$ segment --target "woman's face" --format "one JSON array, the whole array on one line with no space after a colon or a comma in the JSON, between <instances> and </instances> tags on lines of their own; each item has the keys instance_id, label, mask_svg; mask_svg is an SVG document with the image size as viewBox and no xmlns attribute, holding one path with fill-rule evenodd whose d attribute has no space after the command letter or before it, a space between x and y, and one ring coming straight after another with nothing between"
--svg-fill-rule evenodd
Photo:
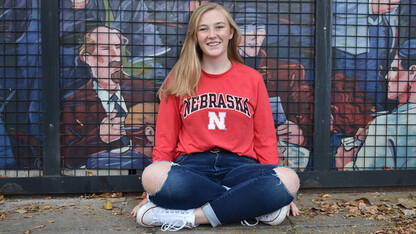
<instances>
[{"instance_id":1,"label":"woman's face","mask_svg":"<svg viewBox=\"0 0 416 234\"><path fill-rule=\"evenodd\" d=\"M197 40L198 44L202 51L203 59L212 58L227 58L227 52L229 40L233 38L233 31L230 27L229 23L226 17L222 11L217 9L214 9L204 13L200 19L197 28Z\"/></svg>"}]
</instances>

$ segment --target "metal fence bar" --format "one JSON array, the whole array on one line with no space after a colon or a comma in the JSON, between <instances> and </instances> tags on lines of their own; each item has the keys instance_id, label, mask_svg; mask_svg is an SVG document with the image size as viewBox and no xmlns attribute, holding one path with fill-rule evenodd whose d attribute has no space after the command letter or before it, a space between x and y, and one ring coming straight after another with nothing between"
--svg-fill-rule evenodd
<instances>
[{"instance_id":1,"label":"metal fence bar","mask_svg":"<svg viewBox=\"0 0 416 234\"><path fill-rule=\"evenodd\" d=\"M59 19L58 15L59 9L59 1L55 0L42 0L41 8L42 38L42 79L43 119L43 159L43 174L46 176L51 176L60 175L60 114L59 81Z\"/></svg>"},{"instance_id":2,"label":"metal fence bar","mask_svg":"<svg viewBox=\"0 0 416 234\"><path fill-rule=\"evenodd\" d=\"M414 179L416 175L416 170L392 170L388 171L382 170L376 171L317 171L303 172L299 173L301 184L301 188L341 188L364 187L391 187L416 186L415 180Z\"/></svg>"},{"instance_id":3,"label":"metal fence bar","mask_svg":"<svg viewBox=\"0 0 416 234\"><path fill-rule=\"evenodd\" d=\"M112 192L134 192L143 191L140 180L141 178L136 175L132 175L128 176L57 176L14 178L5 178L0 180L0 194L54 194L77 193L85 194L89 193Z\"/></svg>"},{"instance_id":4,"label":"metal fence bar","mask_svg":"<svg viewBox=\"0 0 416 234\"><path fill-rule=\"evenodd\" d=\"M0 181L0 194L53 194L76 193L122 192L133 192L144 191L140 181L142 177L135 175L129 175L127 176L60 176L38 177L10 178L2 178ZM360 188L379 187L416 186L415 180L416 170L396 171L383 171L344 171L343 172L331 171L300 172L301 188L308 189L343 188Z\"/></svg>"},{"instance_id":5,"label":"metal fence bar","mask_svg":"<svg viewBox=\"0 0 416 234\"><path fill-rule=\"evenodd\" d=\"M318 171L328 171L330 168L330 121L331 89L331 64L332 60L331 51L331 17L332 11L331 7L332 1L321 0L317 0L315 17L316 21L316 30L315 34L316 38L315 51L315 82L314 119L314 128L313 163L313 170ZM322 142L326 142L328 144L322 144Z\"/></svg>"}]
</instances>

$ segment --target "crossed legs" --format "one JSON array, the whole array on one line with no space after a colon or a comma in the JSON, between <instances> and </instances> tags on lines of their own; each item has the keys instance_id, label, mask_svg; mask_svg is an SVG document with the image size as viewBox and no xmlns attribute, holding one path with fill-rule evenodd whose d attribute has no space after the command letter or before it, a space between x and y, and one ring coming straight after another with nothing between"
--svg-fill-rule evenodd
<instances>
[{"instance_id":1,"label":"crossed legs","mask_svg":"<svg viewBox=\"0 0 416 234\"><path fill-rule=\"evenodd\" d=\"M228 204L232 200L242 200L244 201L257 198L262 201L271 199L261 199L268 194L257 194L256 188L260 187L265 183L276 184L276 186L282 185L277 192L270 193L271 196L282 197L281 194L287 191L291 196L277 205L280 207L289 204L297 192L299 187L299 180L297 174L289 168L269 165L258 166L275 170L273 175L268 175L266 169L256 169L257 166L262 164L251 164L232 171L224 178L225 185L230 185L230 190L205 178L198 173L191 170L185 172L190 174L182 176L184 172L178 169L179 165L171 162L162 161L151 164L147 167L143 173L142 178L143 187L153 202L162 207L170 209L186 209L195 208L195 224L212 224L203 210L202 205L209 201L213 203L211 209L220 213L228 212L227 214L216 214L222 222L240 221L238 220L233 220L233 215L229 215L229 207L224 207L224 204ZM162 196L164 201L166 200L172 204L182 204L177 199L184 200L185 205L177 207L165 207L165 204L158 204L157 196ZM274 211L265 211L259 210L254 212L254 216L250 217L242 216L234 219L245 218L253 218L260 215ZM247 212L253 207L245 206L246 210L241 212ZM270 203L264 203L264 208L270 207ZM247 196L247 191L252 191L251 196ZM192 200L189 204L190 207L186 207L186 202ZM247 181L247 177L256 177ZM163 197L165 193L170 197ZM274 202L271 207L276 206ZM275 177L280 178L277 181ZM265 186L269 188L274 186ZM202 196L201 200L197 199ZM230 216L232 218L224 218ZM250 172L251 169L254 173ZM187 181L181 181L182 179ZM192 180L187 179L192 178Z\"/></svg>"}]
</instances>

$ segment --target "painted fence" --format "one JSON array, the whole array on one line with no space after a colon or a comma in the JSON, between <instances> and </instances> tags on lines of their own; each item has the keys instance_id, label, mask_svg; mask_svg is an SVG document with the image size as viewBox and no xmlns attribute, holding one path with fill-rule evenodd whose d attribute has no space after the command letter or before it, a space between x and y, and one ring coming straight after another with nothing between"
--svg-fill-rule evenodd
<instances>
[{"instance_id":1,"label":"painted fence","mask_svg":"<svg viewBox=\"0 0 416 234\"><path fill-rule=\"evenodd\" d=\"M144 167L151 163L158 106L157 91L179 56L186 33L188 19L195 8L207 1L89 0L0 0L0 78L0 193L54 193L113 191L133 191L140 187L140 175ZM267 88L274 116L281 164L290 166L300 173L303 188L371 186L395 186L416 185L411 177L416 175L416 38L416 2L412 0L352 0L314 1L310 0L282 1L231 1L218 1L229 9L243 34L239 52L245 63L261 73Z\"/></svg>"}]
</instances>

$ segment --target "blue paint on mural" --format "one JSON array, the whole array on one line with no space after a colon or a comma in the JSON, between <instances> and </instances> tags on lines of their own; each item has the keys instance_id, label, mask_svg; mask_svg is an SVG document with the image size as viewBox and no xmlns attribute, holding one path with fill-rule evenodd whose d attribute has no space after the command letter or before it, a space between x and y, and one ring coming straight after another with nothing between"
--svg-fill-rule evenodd
<instances>
[{"instance_id":1,"label":"blue paint on mural","mask_svg":"<svg viewBox=\"0 0 416 234\"><path fill-rule=\"evenodd\" d=\"M151 162L157 104L154 94L178 58L186 33L188 20L195 7L209 1L92 0L60 0L60 36L60 81L62 110L61 121L62 166L70 168L108 168L141 169ZM416 16L416 0L357 0L334 0L332 24L332 66L331 139L330 143L331 167L336 170L415 169L415 136L413 119L416 88L415 78ZM261 73L266 84L275 118L282 164L301 170L313 168L313 126L314 96L315 4L309 1L230 1L220 1L229 9L243 34L239 52L245 63ZM42 166L42 109L40 0L0 0L0 26L2 30L0 37L0 168L38 168ZM107 87L118 89L117 101L111 100ZM108 128L112 121L117 121L118 128Z\"/></svg>"}]
</instances>

